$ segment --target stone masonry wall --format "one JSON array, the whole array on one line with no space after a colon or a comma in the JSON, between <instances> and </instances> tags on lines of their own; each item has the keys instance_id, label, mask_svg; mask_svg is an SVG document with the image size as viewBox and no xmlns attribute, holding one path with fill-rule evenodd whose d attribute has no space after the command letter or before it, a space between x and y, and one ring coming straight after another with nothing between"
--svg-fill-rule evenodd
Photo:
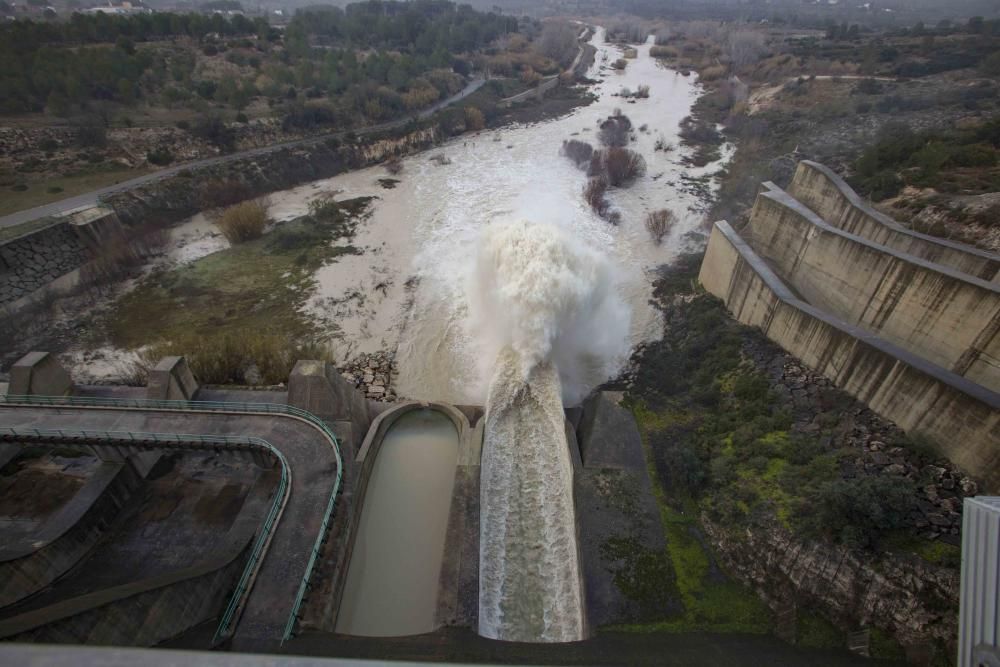
<instances>
[{"instance_id":1,"label":"stone masonry wall","mask_svg":"<svg viewBox=\"0 0 1000 667\"><path fill-rule=\"evenodd\" d=\"M61 222L34 233L16 238L0 245L0 306L11 303L46 285L57 278L80 267L87 260L87 249L67 222Z\"/></svg>"}]
</instances>

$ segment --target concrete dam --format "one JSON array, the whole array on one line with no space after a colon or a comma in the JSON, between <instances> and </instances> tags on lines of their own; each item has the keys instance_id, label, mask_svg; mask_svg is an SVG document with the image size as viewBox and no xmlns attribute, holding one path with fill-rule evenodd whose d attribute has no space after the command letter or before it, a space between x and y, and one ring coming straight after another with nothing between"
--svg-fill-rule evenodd
<instances>
[{"instance_id":1,"label":"concrete dam","mask_svg":"<svg viewBox=\"0 0 1000 667\"><path fill-rule=\"evenodd\" d=\"M762 185L746 227L738 231L724 221L715 222L698 279L707 290L724 301L730 313L741 322L760 328L770 339L909 432L930 438L947 457L994 488L1000 486L1000 256L909 230L865 204L842 179L821 164L802 161L786 191L769 182Z\"/></svg>"},{"instance_id":2,"label":"concrete dam","mask_svg":"<svg viewBox=\"0 0 1000 667\"><path fill-rule=\"evenodd\" d=\"M0 401L2 450L13 484L26 487L52 469L65 489L41 515L28 502L3 509L25 525L22 538L0 562L11 574L0 613L0 639L151 645L166 641L247 651L276 650L303 631L346 636L405 637L457 626L494 640L538 643L581 641L597 626L635 619L639 605L615 585L615 559L601 551L607 540L630 538L640 549L664 548L637 426L617 394L588 393L590 388L613 373L626 346L627 319L605 258L555 226L519 222L488 225L470 288L484 306L473 316L493 365L485 407L429 401L369 402L327 362L298 361L283 392L202 388L182 357L166 357L150 373L146 388L76 385L52 354L33 351L13 366L9 391ZM628 503L610 501L605 474L614 474L633 497ZM110 574L103 562L122 561Z\"/></svg>"},{"instance_id":3,"label":"concrete dam","mask_svg":"<svg viewBox=\"0 0 1000 667\"><path fill-rule=\"evenodd\" d=\"M480 507L494 502L494 512L531 491L519 484L499 505L482 489L507 473L484 454L484 435L511 418L479 407L417 402L369 403L326 362L300 361L284 393L201 388L181 357L164 358L143 388L76 385L51 354L31 353L13 368L10 392L0 400L0 462L15 481L72 460L72 485L63 474L48 477L51 500L43 509L4 497L3 516L23 516L21 536L4 547L0 562L5 574L0 605L0 639L19 641L146 646L177 640L190 647L228 647L244 651L273 651L302 633L375 636L415 635L446 627L465 627L484 634L544 641L580 639L590 628L630 616L630 601L617 591L599 548L620 524L639 518L655 527L656 512L636 426L614 394L595 393L578 408L553 411L545 425L557 429L553 462L569 486L568 499L569 535L556 538L559 562L574 579L554 591L566 605L557 617L536 590L510 595L516 581L497 579L485 550L497 545L480 541L481 526L492 519ZM631 512L603 502L599 478L610 470L629 480L639 492ZM532 524L526 514L517 544L532 556ZM652 548L662 548L662 533L648 528L638 538ZM493 615L484 619L483 599ZM562 405L555 380L555 405ZM583 501L588 512L573 511Z\"/></svg>"}]
</instances>

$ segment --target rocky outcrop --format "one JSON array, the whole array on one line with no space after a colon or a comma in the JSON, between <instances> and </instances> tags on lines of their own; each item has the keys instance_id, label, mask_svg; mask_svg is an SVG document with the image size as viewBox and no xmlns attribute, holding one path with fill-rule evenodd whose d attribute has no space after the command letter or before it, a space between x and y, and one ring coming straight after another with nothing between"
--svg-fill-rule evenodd
<instances>
[{"instance_id":1,"label":"rocky outcrop","mask_svg":"<svg viewBox=\"0 0 1000 667\"><path fill-rule=\"evenodd\" d=\"M902 645L919 644L935 638L951 643L957 635L959 574L955 569L931 565L914 556L909 559L876 557L825 544L797 539L776 525L746 525L739 531L723 529L703 514L702 525L720 560L727 570L749 585L773 608L808 604L820 606L829 617L846 629L877 626L892 633Z\"/></svg>"},{"instance_id":2,"label":"rocky outcrop","mask_svg":"<svg viewBox=\"0 0 1000 667\"><path fill-rule=\"evenodd\" d=\"M397 397L391 384L394 370L394 355L391 351L360 355L345 366L338 369L346 381L364 394L370 400L389 402L395 401Z\"/></svg>"},{"instance_id":3,"label":"rocky outcrop","mask_svg":"<svg viewBox=\"0 0 1000 667\"><path fill-rule=\"evenodd\" d=\"M806 606L817 608L846 631L875 626L889 632L905 646L936 640L953 643L957 630L960 574L956 566L933 564L911 553L858 551L828 542L811 540L795 534L772 517L757 515L748 523L737 526L723 525L704 512L700 518L706 535L727 572L751 586L774 610ZM744 359L769 379L772 390L793 419L792 431L831 439L828 444L854 452L844 461L841 474L846 477L894 475L908 477L917 483L915 508L908 519L914 539L958 545L962 519L962 497L979 493L977 483L944 459L900 445L907 435L897 426L835 388L833 383L778 347L758 337L750 337L743 345Z\"/></svg>"}]
</instances>

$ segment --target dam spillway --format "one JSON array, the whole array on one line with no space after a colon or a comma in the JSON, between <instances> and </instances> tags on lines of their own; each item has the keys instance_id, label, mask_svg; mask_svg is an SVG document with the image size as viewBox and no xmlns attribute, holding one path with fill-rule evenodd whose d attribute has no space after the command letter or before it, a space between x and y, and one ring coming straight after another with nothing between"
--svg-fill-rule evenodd
<instances>
[{"instance_id":1,"label":"dam spillway","mask_svg":"<svg viewBox=\"0 0 1000 667\"><path fill-rule=\"evenodd\" d=\"M496 640L561 642L582 640L584 632L583 611L570 457L565 432L559 377L553 363L537 364L528 380L521 380L519 356L508 348L499 357L487 408L481 476L481 504L479 634Z\"/></svg>"}]
</instances>

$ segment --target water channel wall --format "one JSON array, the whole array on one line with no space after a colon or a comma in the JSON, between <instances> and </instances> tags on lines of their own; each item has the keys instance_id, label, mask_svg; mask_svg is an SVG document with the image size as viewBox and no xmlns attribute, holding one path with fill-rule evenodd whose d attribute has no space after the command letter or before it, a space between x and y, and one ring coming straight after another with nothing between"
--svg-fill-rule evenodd
<instances>
[{"instance_id":1,"label":"water channel wall","mask_svg":"<svg viewBox=\"0 0 1000 667\"><path fill-rule=\"evenodd\" d=\"M244 535L240 541L210 555L196 565L74 598L8 619L0 621L0 637L8 641L43 643L108 644L128 646L150 646L179 634L217 615L243 570L251 536Z\"/></svg>"},{"instance_id":2,"label":"water channel wall","mask_svg":"<svg viewBox=\"0 0 1000 667\"><path fill-rule=\"evenodd\" d=\"M122 463L103 462L79 491L33 533L0 548L0 608L12 604L40 590L65 573L88 553L104 535L140 485L149 468L144 465L139 470L130 459Z\"/></svg>"},{"instance_id":3,"label":"water channel wall","mask_svg":"<svg viewBox=\"0 0 1000 667\"><path fill-rule=\"evenodd\" d=\"M351 505L345 509L350 513L349 526L340 537L345 548L334 576L332 616L328 622L330 628L336 627L336 618L342 598L368 483L385 436L396 421L409 412L426 408L436 410L451 419L457 431L459 443L455 477L439 581L435 626L476 626L468 616L474 612L473 620L478 618L479 456L481 449L482 429L472 429L467 416L454 406L440 403L405 402L394 406L375 417L350 467Z\"/></svg>"},{"instance_id":4,"label":"water channel wall","mask_svg":"<svg viewBox=\"0 0 1000 667\"><path fill-rule=\"evenodd\" d=\"M83 266L109 236L120 231L120 223L113 210L95 207L56 218L52 223L22 235L0 242L0 307L12 304L37 292L59 278Z\"/></svg>"},{"instance_id":5,"label":"water channel wall","mask_svg":"<svg viewBox=\"0 0 1000 667\"><path fill-rule=\"evenodd\" d=\"M902 226L892 219L869 206L844 180L824 165L810 161L800 161L788 189L788 193L810 209L830 225L895 250L948 267L971 276L995 283L1000 281L1000 258L995 254L962 244L913 231Z\"/></svg>"},{"instance_id":6,"label":"water channel wall","mask_svg":"<svg viewBox=\"0 0 1000 667\"><path fill-rule=\"evenodd\" d=\"M609 624L633 623L667 616L682 609L678 600L668 600L668 596L649 596L633 587L623 586L635 576L642 560L649 555L662 553L665 543L659 512L648 474L639 430L630 412L619 405L622 393L605 391L593 394L584 401L581 409L567 412L576 429L568 435L574 462L574 497L578 530L578 541L587 627L592 631Z\"/></svg>"},{"instance_id":7,"label":"water channel wall","mask_svg":"<svg viewBox=\"0 0 1000 667\"><path fill-rule=\"evenodd\" d=\"M928 360L995 391L1000 389L1000 286L890 248L832 226L788 194L768 182L754 204L747 235L752 247L805 301Z\"/></svg>"},{"instance_id":8,"label":"water channel wall","mask_svg":"<svg viewBox=\"0 0 1000 667\"><path fill-rule=\"evenodd\" d=\"M10 641L88 644L112 644L128 646L150 646L180 634L219 615L244 569L252 542L261 520L260 514L243 507L225 534L220 536L221 545L203 557L193 554L191 565L63 600L0 620L0 638ZM261 475L248 495L264 495L275 484L272 478ZM144 477L149 468L137 471Z\"/></svg>"},{"instance_id":9,"label":"water channel wall","mask_svg":"<svg viewBox=\"0 0 1000 667\"><path fill-rule=\"evenodd\" d=\"M803 301L793 293L751 246L724 221L715 223L698 278L707 291L721 299L737 321L760 328L768 338L907 431L925 435L940 447L943 453L969 473L982 478L988 488L1000 488L1000 395ZM789 219L781 210L768 208ZM757 201L773 201L762 195ZM839 289L831 283L830 290Z\"/></svg>"}]
</instances>

